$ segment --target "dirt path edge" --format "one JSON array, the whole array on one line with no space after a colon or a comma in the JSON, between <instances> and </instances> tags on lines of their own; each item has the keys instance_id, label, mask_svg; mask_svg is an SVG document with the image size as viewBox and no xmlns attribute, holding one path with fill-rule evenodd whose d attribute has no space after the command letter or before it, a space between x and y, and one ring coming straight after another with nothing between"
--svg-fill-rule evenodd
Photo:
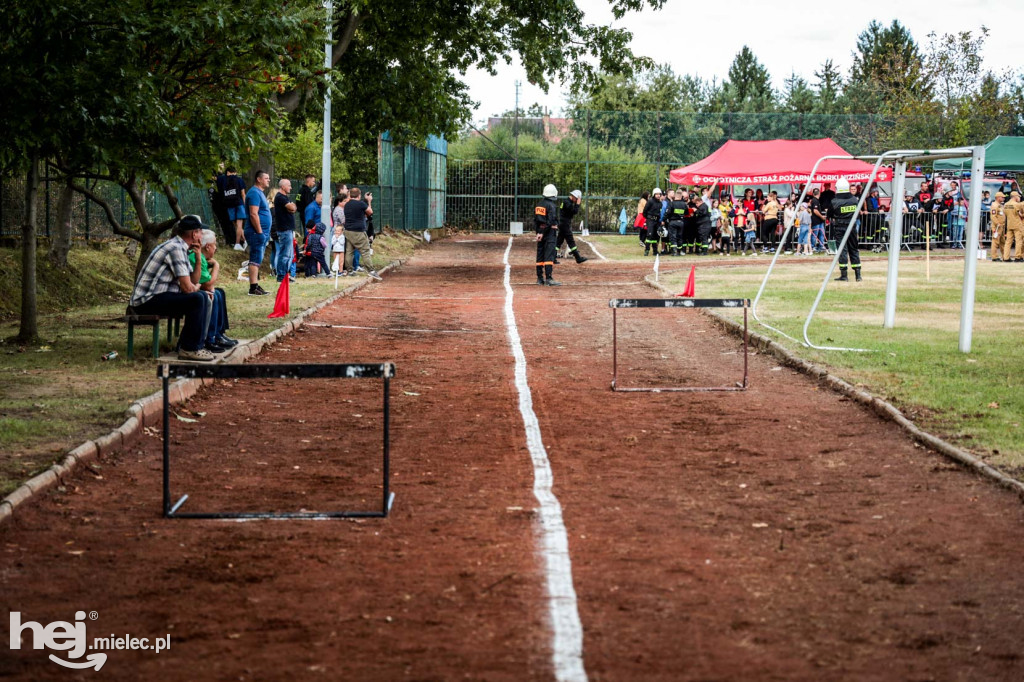
<instances>
[{"instance_id":1,"label":"dirt path edge","mask_svg":"<svg viewBox=\"0 0 1024 682\"><path fill-rule=\"evenodd\" d=\"M62 481L64 477L101 455L113 453L134 442L143 428L160 424L162 419L162 390L132 402L126 411L126 421L110 432L93 440L89 440L68 452L62 460L28 480L0 501L0 526L12 518L16 509ZM302 326L308 318L325 307L346 296L351 295L370 283L371 278L365 278L308 308L266 335L239 348L231 356L240 363L256 355ZM171 404L178 404L193 396L202 384L212 383L213 379L179 379L170 386L169 396ZM401 266L404 261L398 258L380 270L381 275L391 272Z\"/></svg>"},{"instance_id":2,"label":"dirt path edge","mask_svg":"<svg viewBox=\"0 0 1024 682\"><path fill-rule=\"evenodd\" d=\"M773 340L756 332L748 330L749 343L755 347L769 352L784 364L820 381L831 389L868 407L879 416L894 422L910 434L913 439L1015 492L1024 502L1024 483L998 470L974 455L951 444L923 430L907 418L892 404L861 389L830 373L825 369L799 357ZM732 334L742 337L744 329L742 324L729 319L711 310L701 310L721 327ZM660 283L652 281L649 274L643 279L650 287L670 297L676 294Z\"/></svg>"}]
</instances>

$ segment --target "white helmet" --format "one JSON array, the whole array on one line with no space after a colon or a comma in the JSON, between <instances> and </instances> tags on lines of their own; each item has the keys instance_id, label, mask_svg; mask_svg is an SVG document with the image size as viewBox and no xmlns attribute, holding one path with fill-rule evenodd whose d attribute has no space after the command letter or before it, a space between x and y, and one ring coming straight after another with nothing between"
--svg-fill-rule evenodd
<instances>
[{"instance_id":1,"label":"white helmet","mask_svg":"<svg viewBox=\"0 0 1024 682\"><path fill-rule=\"evenodd\" d=\"M570 195L577 199L581 199L582 195L581 191L577 189L571 192Z\"/></svg>"},{"instance_id":2,"label":"white helmet","mask_svg":"<svg viewBox=\"0 0 1024 682\"><path fill-rule=\"evenodd\" d=\"M663 194L661 188L657 187L656 186L652 192L652 196L654 195Z\"/></svg>"},{"instance_id":3,"label":"white helmet","mask_svg":"<svg viewBox=\"0 0 1024 682\"><path fill-rule=\"evenodd\" d=\"M557 198L557 189L553 184L549 184L544 187L542 194L544 198Z\"/></svg>"},{"instance_id":4,"label":"white helmet","mask_svg":"<svg viewBox=\"0 0 1024 682\"><path fill-rule=\"evenodd\" d=\"M849 181L845 178L839 178L836 184L836 192L840 193L850 192L850 185Z\"/></svg>"}]
</instances>

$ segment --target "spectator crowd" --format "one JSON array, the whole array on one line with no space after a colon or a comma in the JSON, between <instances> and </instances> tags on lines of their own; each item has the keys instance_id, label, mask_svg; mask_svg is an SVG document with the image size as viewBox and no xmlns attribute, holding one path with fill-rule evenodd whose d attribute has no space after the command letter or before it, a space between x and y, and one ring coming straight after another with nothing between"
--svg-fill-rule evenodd
<instances>
[{"instance_id":1,"label":"spectator crowd","mask_svg":"<svg viewBox=\"0 0 1024 682\"><path fill-rule=\"evenodd\" d=\"M300 262L306 278L352 276L363 273L372 278L381 279L370 263L374 236L372 195L341 183L325 208L323 191L312 174L305 177L297 197L288 178L280 178L272 190L270 174L257 170L249 186L233 167L226 167L215 179L210 193L212 207L227 247L248 253L243 264L250 297L269 294L260 284L261 270L269 269L278 282L294 282ZM188 215L175 222L170 239L158 245L147 257L137 277L126 314L184 318L177 349L179 360L210 361L239 343L225 334L229 328L226 293L220 285L223 270L215 257L218 237L198 216ZM328 258L333 254L339 267L333 270Z\"/></svg>"},{"instance_id":2,"label":"spectator crowd","mask_svg":"<svg viewBox=\"0 0 1024 682\"><path fill-rule=\"evenodd\" d=\"M807 193L798 206L799 191L780 198L776 192L748 188L740 195L723 192L713 199L710 188L680 189L664 192L658 187L640 198L634 223L645 255L722 254L756 255L775 252L784 234L783 254L806 256L821 253L834 253L835 243L843 235L834 233L828 212L836 195L831 183L826 182ZM957 181L924 180L900 202L902 242L908 250L929 244L934 248L964 249L969 202ZM1014 183L1006 183L993 197L988 189L981 192L982 239L991 239L991 258L996 261L1022 261L1021 235L1023 217L1020 188ZM884 251L889 243L890 217L888 199L884 204L877 188L871 188L857 217L856 226L859 241L874 244L874 251ZM859 200L864 186L854 183L850 188L853 197Z\"/></svg>"}]
</instances>

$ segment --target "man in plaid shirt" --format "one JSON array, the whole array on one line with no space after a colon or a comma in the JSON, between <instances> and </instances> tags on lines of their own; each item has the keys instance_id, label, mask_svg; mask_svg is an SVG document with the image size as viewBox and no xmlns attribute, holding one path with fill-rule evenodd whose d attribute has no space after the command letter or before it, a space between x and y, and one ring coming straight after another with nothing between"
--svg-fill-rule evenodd
<instances>
[{"instance_id":1,"label":"man in plaid shirt","mask_svg":"<svg viewBox=\"0 0 1024 682\"><path fill-rule=\"evenodd\" d=\"M179 360L210 361L214 359L214 354L204 348L204 341L201 337L207 306L211 305L209 298L198 286L201 261L199 257L202 230L207 228L197 216L190 215L181 219L174 226L171 239L157 246L150 254L145 262L134 287L129 306L129 314L152 315L185 316L179 339ZM195 266L190 265L188 258L189 249L196 251Z\"/></svg>"}]
</instances>

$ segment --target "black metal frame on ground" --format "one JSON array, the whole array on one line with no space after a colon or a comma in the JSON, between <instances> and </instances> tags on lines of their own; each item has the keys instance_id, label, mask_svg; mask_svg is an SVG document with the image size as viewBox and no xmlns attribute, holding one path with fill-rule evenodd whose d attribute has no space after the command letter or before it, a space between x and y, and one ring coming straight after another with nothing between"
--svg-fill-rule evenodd
<instances>
[{"instance_id":1,"label":"black metal frame on ground","mask_svg":"<svg viewBox=\"0 0 1024 682\"><path fill-rule=\"evenodd\" d=\"M157 367L157 375L162 380L163 400L163 517L168 518L211 519L309 519L376 518L387 517L395 498L389 487L390 471L389 426L390 415L389 400L390 379L394 377L395 367L393 363L370 364L255 364L233 365L164 364ZM380 511L291 512L178 512L189 496L185 494L172 505L170 487L169 419L170 415L169 384L171 378L189 378L242 379L261 378L294 379L326 378L335 379L364 378L381 378L383 383L383 493Z\"/></svg>"},{"instance_id":2,"label":"black metal frame on ground","mask_svg":"<svg viewBox=\"0 0 1024 682\"><path fill-rule=\"evenodd\" d=\"M745 391L748 386L748 310L750 306L750 299L710 299L675 298L671 299L613 299L608 302L613 311L613 375L611 385L612 391L625 392L702 392L725 391ZM620 308L742 308L744 315L743 350L743 376L742 381L730 386L696 387L631 387L625 388L617 386L617 310Z\"/></svg>"}]
</instances>

